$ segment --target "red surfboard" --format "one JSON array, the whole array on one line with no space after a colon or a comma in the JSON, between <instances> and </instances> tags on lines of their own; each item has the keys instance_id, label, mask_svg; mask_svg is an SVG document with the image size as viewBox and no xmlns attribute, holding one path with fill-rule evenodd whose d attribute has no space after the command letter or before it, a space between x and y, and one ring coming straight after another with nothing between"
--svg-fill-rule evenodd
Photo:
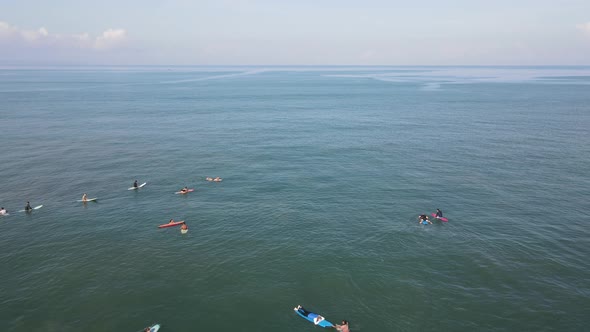
<instances>
[{"instance_id":1,"label":"red surfboard","mask_svg":"<svg viewBox=\"0 0 590 332\"><path fill-rule=\"evenodd\" d=\"M159 227L157 228L165 228L172 227L180 225L184 223L184 221L176 221L178 222L169 223L157 226Z\"/></svg>"}]
</instances>

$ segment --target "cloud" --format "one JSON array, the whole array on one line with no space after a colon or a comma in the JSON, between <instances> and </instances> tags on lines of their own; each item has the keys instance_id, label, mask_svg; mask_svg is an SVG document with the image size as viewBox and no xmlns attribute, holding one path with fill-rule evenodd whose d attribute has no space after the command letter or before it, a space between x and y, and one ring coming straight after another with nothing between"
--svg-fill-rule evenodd
<instances>
[{"instance_id":1,"label":"cloud","mask_svg":"<svg viewBox=\"0 0 590 332\"><path fill-rule=\"evenodd\" d=\"M87 33L77 34L59 34L51 33L44 27L34 30L28 30L19 28L11 25L6 22L0 21L0 44L7 44L10 46L22 48L38 48L61 49L79 49L104 50L112 49L123 45L127 38L126 30L122 29L108 29L98 36L93 37Z\"/></svg>"},{"instance_id":2,"label":"cloud","mask_svg":"<svg viewBox=\"0 0 590 332\"><path fill-rule=\"evenodd\" d=\"M584 33L588 35L590 35L590 22L585 22L587 23L584 23L576 25L576 28L580 30Z\"/></svg>"},{"instance_id":3,"label":"cloud","mask_svg":"<svg viewBox=\"0 0 590 332\"><path fill-rule=\"evenodd\" d=\"M101 34L103 35L98 36L94 42L94 48L99 49L107 49L115 47L122 44L126 39L126 31L123 29L108 29Z\"/></svg>"}]
</instances>

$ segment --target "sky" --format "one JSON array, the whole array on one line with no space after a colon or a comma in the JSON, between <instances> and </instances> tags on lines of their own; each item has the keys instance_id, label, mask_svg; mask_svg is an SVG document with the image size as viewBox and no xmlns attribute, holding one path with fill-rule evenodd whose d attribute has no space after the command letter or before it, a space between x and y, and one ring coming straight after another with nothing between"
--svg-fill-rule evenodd
<instances>
[{"instance_id":1,"label":"sky","mask_svg":"<svg viewBox=\"0 0 590 332\"><path fill-rule=\"evenodd\" d=\"M354 1L350 0L255 0L249 1L127 0L79 1L69 0L0 0L0 65L590 65L590 0L417 0L413 1L381 0Z\"/></svg>"}]
</instances>

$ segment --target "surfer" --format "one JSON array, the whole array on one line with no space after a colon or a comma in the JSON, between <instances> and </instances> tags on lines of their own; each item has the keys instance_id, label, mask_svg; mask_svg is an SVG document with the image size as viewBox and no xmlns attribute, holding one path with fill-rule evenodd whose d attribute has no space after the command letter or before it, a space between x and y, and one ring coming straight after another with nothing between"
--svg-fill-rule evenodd
<instances>
[{"instance_id":1,"label":"surfer","mask_svg":"<svg viewBox=\"0 0 590 332\"><path fill-rule=\"evenodd\" d=\"M419 216L419 223L426 225L427 224L432 224L432 223L429 219L429 217L424 214L423 214Z\"/></svg>"},{"instance_id":2,"label":"surfer","mask_svg":"<svg viewBox=\"0 0 590 332\"><path fill-rule=\"evenodd\" d=\"M175 222L173 219L170 219L169 223L171 224Z\"/></svg>"},{"instance_id":3,"label":"surfer","mask_svg":"<svg viewBox=\"0 0 590 332\"><path fill-rule=\"evenodd\" d=\"M139 181L135 180L133 186L134 188L138 188L138 182Z\"/></svg>"},{"instance_id":4,"label":"surfer","mask_svg":"<svg viewBox=\"0 0 590 332\"><path fill-rule=\"evenodd\" d=\"M87 202L87 195L88 194L84 193L81 200L83 201L81 202Z\"/></svg>"},{"instance_id":5,"label":"surfer","mask_svg":"<svg viewBox=\"0 0 590 332\"><path fill-rule=\"evenodd\" d=\"M215 177L217 178L213 179L214 182L220 182L223 180L219 177Z\"/></svg>"},{"instance_id":6,"label":"surfer","mask_svg":"<svg viewBox=\"0 0 590 332\"><path fill-rule=\"evenodd\" d=\"M184 188L180 190L180 193L185 194L189 192L189 191L188 187L184 187Z\"/></svg>"},{"instance_id":7,"label":"surfer","mask_svg":"<svg viewBox=\"0 0 590 332\"><path fill-rule=\"evenodd\" d=\"M214 181L214 179L210 177L206 177L206 181L211 181L209 182Z\"/></svg>"},{"instance_id":8,"label":"surfer","mask_svg":"<svg viewBox=\"0 0 590 332\"><path fill-rule=\"evenodd\" d=\"M188 230L188 225L187 227L186 223L183 223L181 226L181 230Z\"/></svg>"},{"instance_id":9,"label":"surfer","mask_svg":"<svg viewBox=\"0 0 590 332\"><path fill-rule=\"evenodd\" d=\"M343 332L350 332L348 324L348 321L344 320L342 320L342 324L340 325L337 324L333 327L338 330L336 331Z\"/></svg>"},{"instance_id":10,"label":"surfer","mask_svg":"<svg viewBox=\"0 0 590 332\"><path fill-rule=\"evenodd\" d=\"M25 211L30 212L28 211L32 211L32 208L29 201L27 201L27 203L25 207Z\"/></svg>"},{"instance_id":11,"label":"surfer","mask_svg":"<svg viewBox=\"0 0 590 332\"><path fill-rule=\"evenodd\" d=\"M443 216L443 214L441 210L440 209L436 209L436 213L435 217L438 218L442 218Z\"/></svg>"},{"instance_id":12,"label":"surfer","mask_svg":"<svg viewBox=\"0 0 590 332\"><path fill-rule=\"evenodd\" d=\"M302 314L303 316L308 317L311 312L310 312L305 309L300 305L299 305L293 309L295 310ZM325 318L319 315L317 315L314 319L313 317L313 322L316 326L317 325L322 321L325 319Z\"/></svg>"},{"instance_id":13,"label":"surfer","mask_svg":"<svg viewBox=\"0 0 590 332\"><path fill-rule=\"evenodd\" d=\"M0 215L6 215L7 213L6 209L3 207L1 207L0 210Z\"/></svg>"}]
</instances>

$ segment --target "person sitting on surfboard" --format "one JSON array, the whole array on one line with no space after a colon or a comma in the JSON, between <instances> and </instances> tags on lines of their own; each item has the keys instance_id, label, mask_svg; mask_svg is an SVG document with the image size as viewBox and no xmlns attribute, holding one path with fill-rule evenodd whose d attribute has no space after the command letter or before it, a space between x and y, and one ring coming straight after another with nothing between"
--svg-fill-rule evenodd
<instances>
[{"instance_id":1,"label":"person sitting on surfboard","mask_svg":"<svg viewBox=\"0 0 590 332\"><path fill-rule=\"evenodd\" d=\"M138 188L138 180L135 180L133 186L134 188Z\"/></svg>"},{"instance_id":2,"label":"person sitting on surfboard","mask_svg":"<svg viewBox=\"0 0 590 332\"><path fill-rule=\"evenodd\" d=\"M441 210L440 209L436 209L436 216L434 217L438 218L442 218L443 216L443 214Z\"/></svg>"},{"instance_id":3,"label":"person sitting on surfboard","mask_svg":"<svg viewBox=\"0 0 590 332\"><path fill-rule=\"evenodd\" d=\"M425 225L430 223L431 225L432 223L429 219L429 217L424 214L419 216L419 223L424 224L425 224Z\"/></svg>"},{"instance_id":4,"label":"person sitting on surfboard","mask_svg":"<svg viewBox=\"0 0 590 332\"><path fill-rule=\"evenodd\" d=\"M336 331L343 332L350 332L349 330L348 321L344 320L342 320L342 324L340 325L337 324L334 326L333 327L338 330Z\"/></svg>"},{"instance_id":5,"label":"person sitting on surfboard","mask_svg":"<svg viewBox=\"0 0 590 332\"><path fill-rule=\"evenodd\" d=\"M87 200L87 195L85 192L82 197L82 202L86 202Z\"/></svg>"},{"instance_id":6,"label":"person sitting on surfboard","mask_svg":"<svg viewBox=\"0 0 590 332\"><path fill-rule=\"evenodd\" d=\"M32 209L32 208L29 201L27 201L27 203L25 207L25 211L31 211Z\"/></svg>"}]
</instances>

